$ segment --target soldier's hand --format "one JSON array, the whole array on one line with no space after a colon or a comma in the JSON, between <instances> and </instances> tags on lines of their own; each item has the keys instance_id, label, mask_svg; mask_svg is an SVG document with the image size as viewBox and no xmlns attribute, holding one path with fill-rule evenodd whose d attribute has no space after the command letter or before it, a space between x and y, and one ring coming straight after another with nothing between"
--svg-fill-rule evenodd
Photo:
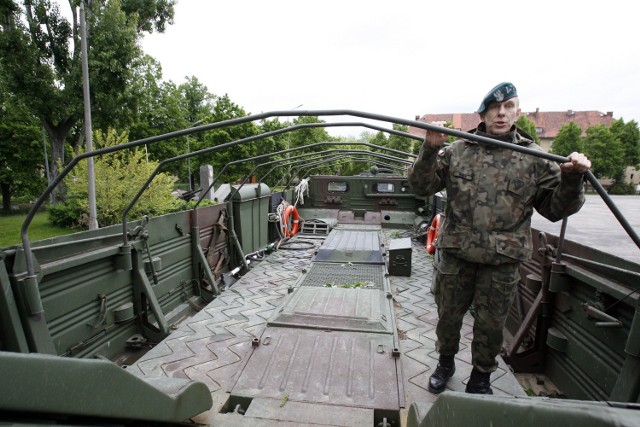
<instances>
[{"instance_id":1,"label":"soldier's hand","mask_svg":"<svg viewBox=\"0 0 640 427\"><path fill-rule=\"evenodd\" d=\"M425 139L424 143L433 148L441 147L447 139L447 135L443 133L431 130L426 131ZM446 127L446 121L436 121L429 124L435 126Z\"/></svg>"},{"instance_id":2,"label":"soldier's hand","mask_svg":"<svg viewBox=\"0 0 640 427\"><path fill-rule=\"evenodd\" d=\"M584 173L589 170L591 166L591 162L584 154L576 152L572 152L568 157L570 161L560 165L561 170L566 173Z\"/></svg>"}]
</instances>

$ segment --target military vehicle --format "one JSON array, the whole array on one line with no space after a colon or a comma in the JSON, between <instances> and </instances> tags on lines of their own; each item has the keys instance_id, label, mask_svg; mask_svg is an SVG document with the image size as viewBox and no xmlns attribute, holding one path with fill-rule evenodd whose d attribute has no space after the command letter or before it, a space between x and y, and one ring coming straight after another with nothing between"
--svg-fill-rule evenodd
<instances>
[{"instance_id":1,"label":"military vehicle","mask_svg":"<svg viewBox=\"0 0 640 427\"><path fill-rule=\"evenodd\" d=\"M405 175L414 155L364 142L349 144L363 149L346 149L337 143L323 143L238 160L255 164L254 171L213 205L156 217L129 218L130 209L166 164L306 127L361 126L418 139L413 135L370 124L375 121L430 129L430 124L350 110L267 112L210 124L86 153L75 158L36 201L22 228L22 244L0 250L0 423L18 425L95 425L336 426L534 426L640 426L640 264L566 239L564 233L570 216L556 235L533 229L534 259L522 265L522 277L506 328L507 338L498 369L492 376L493 397L463 393L470 369L473 311L466 316L457 370L446 391L437 397L427 391L427 379L439 360L434 347L437 313L430 289L433 257L424 237L435 237L436 215L442 215L444 194L426 198L413 194ZM356 117L366 121L298 125L163 160L122 214L122 224L31 243L27 231L36 211L79 161L117 151L268 118L301 116ZM312 174L319 165L339 166L343 161L371 163L371 172L355 176ZM640 247L637 234L593 176L588 178L635 244ZM445 133L500 147L501 142L445 128ZM286 182L273 183L268 174L275 168L291 169ZM523 154L563 161L562 157L524 150ZM300 178L295 187L289 178Z\"/></svg>"}]
</instances>

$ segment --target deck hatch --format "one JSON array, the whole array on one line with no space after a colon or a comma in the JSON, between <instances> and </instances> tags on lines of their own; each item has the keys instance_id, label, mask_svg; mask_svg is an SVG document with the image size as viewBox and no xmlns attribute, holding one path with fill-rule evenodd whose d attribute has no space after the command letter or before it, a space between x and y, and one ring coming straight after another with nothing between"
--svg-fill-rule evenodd
<instances>
[{"instance_id":1,"label":"deck hatch","mask_svg":"<svg viewBox=\"0 0 640 427\"><path fill-rule=\"evenodd\" d=\"M331 232L314 259L315 262L365 263L378 264L384 264L384 252L381 245L379 231L346 229L336 229Z\"/></svg>"},{"instance_id":2,"label":"deck hatch","mask_svg":"<svg viewBox=\"0 0 640 427\"><path fill-rule=\"evenodd\" d=\"M372 332L392 334L392 311L390 302L383 291L366 289L299 287L292 295L282 308L269 321L269 325L351 331Z\"/></svg>"},{"instance_id":3,"label":"deck hatch","mask_svg":"<svg viewBox=\"0 0 640 427\"><path fill-rule=\"evenodd\" d=\"M321 287L354 287L366 289L384 289L384 271L382 265L372 264L342 264L338 265L331 263L314 263L302 281L300 286Z\"/></svg>"},{"instance_id":4,"label":"deck hatch","mask_svg":"<svg viewBox=\"0 0 640 427\"><path fill-rule=\"evenodd\" d=\"M292 402L310 402L381 409L397 410L399 406L396 361L391 356L393 340L391 335L302 329L267 327L261 338L261 344L255 348L243 371L231 391L231 395L270 398Z\"/></svg>"}]
</instances>

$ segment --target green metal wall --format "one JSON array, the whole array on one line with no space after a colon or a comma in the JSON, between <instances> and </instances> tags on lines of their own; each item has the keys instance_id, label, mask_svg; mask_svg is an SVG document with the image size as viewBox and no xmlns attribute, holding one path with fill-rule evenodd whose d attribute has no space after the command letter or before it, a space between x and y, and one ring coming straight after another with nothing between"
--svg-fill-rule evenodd
<instances>
[{"instance_id":1,"label":"green metal wall","mask_svg":"<svg viewBox=\"0 0 640 427\"><path fill-rule=\"evenodd\" d=\"M196 240L208 251L226 252L220 249L226 245L226 235L214 234L220 241L211 243L213 237L212 226L219 218L224 205L218 205L198 209L199 227L192 229L192 211L187 211L151 218L144 228L147 237L148 249L143 240L132 240L129 248L123 249L122 229L120 225L32 243L37 275L37 286L43 309L42 313L31 313L24 290L26 271L24 254L20 247L6 248L1 251L0 284L4 292L0 304L0 318L2 322L0 337L0 351L40 352L69 356L85 357L100 356L111 358L117 357L127 343L134 345L144 344L144 334L150 343L162 338L163 330L152 336L141 325L141 313L133 313L136 300L148 285L145 308L157 302L161 319L168 326L188 313L202 291L202 258L195 253L191 233L198 233ZM152 327L161 327L158 317L150 309L146 314ZM138 220L127 225L130 232L142 224ZM137 276L136 264L143 273Z\"/></svg>"}]
</instances>

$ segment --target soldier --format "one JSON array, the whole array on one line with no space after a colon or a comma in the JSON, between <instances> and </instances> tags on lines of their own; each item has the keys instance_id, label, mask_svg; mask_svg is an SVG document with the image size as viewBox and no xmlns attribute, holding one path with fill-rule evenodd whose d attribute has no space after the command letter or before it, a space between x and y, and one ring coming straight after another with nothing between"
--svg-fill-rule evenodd
<instances>
[{"instance_id":1,"label":"soldier","mask_svg":"<svg viewBox=\"0 0 640 427\"><path fill-rule=\"evenodd\" d=\"M454 357L459 350L460 332L463 316L473 303L474 309L472 352L472 372L466 387L468 393L492 394L490 376L497 368L496 358L503 345L503 328L520 278L519 264L531 257L532 248L530 224L534 207L541 215L554 222L578 211L584 203L583 175L592 164L583 154L573 152L569 157L569 162L561 164L515 151L481 144L467 139L458 140L447 146L443 146L447 136L442 133L427 131L419 156L409 172L409 181L417 195L431 195L446 188L447 198L444 221L438 236L435 268L437 269L432 289L438 308L439 321L436 329L439 364L429 379L429 391L440 394L455 371ZM505 81L493 88L484 98L478 110L482 122L471 133L530 148L540 150L531 137L514 125L521 112L516 87Z\"/></svg>"}]
</instances>

